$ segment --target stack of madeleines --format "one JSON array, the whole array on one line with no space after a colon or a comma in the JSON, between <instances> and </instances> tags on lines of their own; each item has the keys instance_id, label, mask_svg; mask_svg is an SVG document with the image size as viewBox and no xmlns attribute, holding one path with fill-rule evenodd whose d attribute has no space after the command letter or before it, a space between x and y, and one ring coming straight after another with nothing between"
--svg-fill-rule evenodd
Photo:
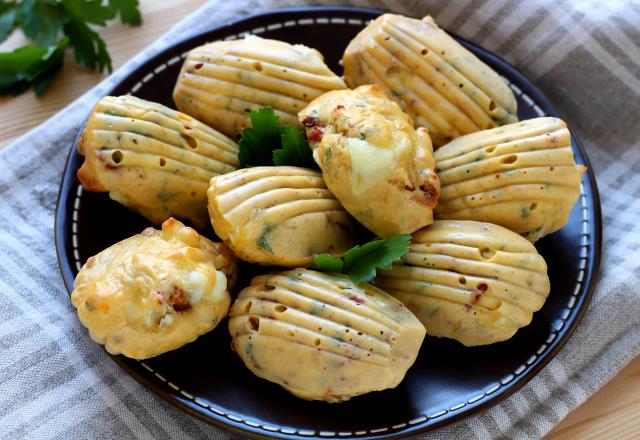
<instances>
[{"instance_id":1,"label":"stack of madeleines","mask_svg":"<svg viewBox=\"0 0 640 440\"><path fill-rule=\"evenodd\" d=\"M468 347L509 340L543 305L550 290L546 264L532 243L564 226L577 199L584 167L575 164L569 131L562 120L546 117L518 122L515 96L499 75L439 28L430 16L420 20L386 13L372 22L351 41L343 55L344 77L340 78L326 66L318 50L250 35L242 40L214 42L191 50L183 64L173 95L177 110L130 96L102 98L91 114L77 148L86 159L77 174L85 190L107 192L112 199L143 215L162 230L148 228L90 258L77 276L71 299L92 338L112 353L143 359L174 350L216 327L227 315L233 348L249 370L304 399L339 402L364 393L398 386L417 357L425 335L455 339ZM239 169L237 138L250 123L249 111L268 106L283 122L303 127L319 171L291 166L264 166ZM374 284L354 283L348 276L307 269L318 253L339 257L366 238L367 232L381 238L412 233L409 251L388 270L379 271ZM256 277L232 299L238 259L272 268L268 273ZM213 242L172 217L182 218L201 230L210 221L221 242Z\"/></svg>"}]
</instances>

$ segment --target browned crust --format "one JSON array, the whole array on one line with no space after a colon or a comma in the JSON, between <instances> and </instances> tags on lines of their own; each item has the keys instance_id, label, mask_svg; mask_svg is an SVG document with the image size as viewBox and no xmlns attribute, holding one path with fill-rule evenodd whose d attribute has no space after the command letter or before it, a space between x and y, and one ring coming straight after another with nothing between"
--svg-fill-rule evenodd
<instances>
[{"instance_id":1,"label":"browned crust","mask_svg":"<svg viewBox=\"0 0 640 440\"><path fill-rule=\"evenodd\" d=\"M95 177L95 176L88 164L86 157L84 162L78 171L77 176L84 189L88 191L95 192L105 192L106 190L100 184Z\"/></svg>"},{"instance_id":2,"label":"browned crust","mask_svg":"<svg viewBox=\"0 0 640 440\"><path fill-rule=\"evenodd\" d=\"M95 176L88 163L86 158L84 162L78 171L78 179L82 185L84 189L88 191L99 192L104 192L106 191L98 181Z\"/></svg>"},{"instance_id":3,"label":"browned crust","mask_svg":"<svg viewBox=\"0 0 640 440\"><path fill-rule=\"evenodd\" d=\"M77 145L77 149L80 155L85 156L85 160L77 173L77 177L85 190L93 192L105 192L106 190L98 181L94 173L89 164L88 155L91 154L91 146L86 144L88 136L87 133L88 127L91 123L91 117L86 126L83 130Z\"/></svg>"},{"instance_id":4,"label":"browned crust","mask_svg":"<svg viewBox=\"0 0 640 440\"><path fill-rule=\"evenodd\" d=\"M237 279L237 257L225 243L217 242L214 245L215 249L219 255L216 259L215 263L216 269L224 273L227 279L227 291L231 291L235 286Z\"/></svg>"},{"instance_id":5,"label":"browned crust","mask_svg":"<svg viewBox=\"0 0 640 440\"><path fill-rule=\"evenodd\" d=\"M87 131L86 126L83 130L78 143L77 147L78 151L81 155L86 156L86 151L85 147L87 135Z\"/></svg>"}]
</instances>

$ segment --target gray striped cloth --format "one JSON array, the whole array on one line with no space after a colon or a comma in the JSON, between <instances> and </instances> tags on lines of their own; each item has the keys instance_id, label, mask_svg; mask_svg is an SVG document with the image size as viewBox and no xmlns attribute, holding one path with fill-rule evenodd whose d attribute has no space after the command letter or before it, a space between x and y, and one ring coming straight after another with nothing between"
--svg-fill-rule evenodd
<instances>
[{"instance_id":1,"label":"gray striped cloth","mask_svg":"<svg viewBox=\"0 0 640 440\"><path fill-rule=\"evenodd\" d=\"M464 0L452 2L382 1L356 0L351 4L387 9L412 16L433 15L441 25L502 56L530 77L574 124L572 128L582 137L596 173L602 198L604 225L604 250L600 279L591 304L573 337L554 360L524 388L501 404L427 438L539 438L605 383L640 352L640 257L640 122L640 6L634 1L572 1ZM229 435L170 407L127 375L89 337L77 319L60 276L55 255L53 231L55 202L64 162L73 139L95 102L141 62L179 39L234 18L270 8L293 5L300 2L219 0L208 4L176 25L168 34L65 109L0 152L0 381L0 437L4 439L141 438L221 439ZM316 5L325 1L312 0L304 3Z\"/></svg>"}]
</instances>

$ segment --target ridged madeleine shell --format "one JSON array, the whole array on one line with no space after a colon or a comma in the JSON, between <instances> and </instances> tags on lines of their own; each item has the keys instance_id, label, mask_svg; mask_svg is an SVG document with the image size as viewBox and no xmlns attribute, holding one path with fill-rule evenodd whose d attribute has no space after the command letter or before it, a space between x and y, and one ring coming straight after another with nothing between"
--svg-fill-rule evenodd
<instances>
[{"instance_id":1,"label":"ridged madeleine shell","mask_svg":"<svg viewBox=\"0 0 640 440\"><path fill-rule=\"evenodd\" d=\"M90 116L78 145L79 152L86 158L78 173L78 178L87 191L109 192L110 197L144 216L156 225L173 216L191 220L197 227L204 227L208 220L206 205L206 191L211 177L235 170L239 166L237 157L238 147L234 141L189 116L161 105L130 96L110 97L100 99Z\"/></svg>"},{"instance_id":2,"label":"ridged madeleine shell","mask_svg":"<svg viewBox=\"0 0 640 440\"><path fill-rule=\"evenodd\" d=\"M510 123L517 122L517 103L511 90L498 74L445 32L428 16L420 20L392 14L384 14L372 22L351 41L343 55L344 77L350 88L366 84L379 84L414 119L416 126L428 127L434 146L438 147L461 135Z\"/></svg>"},{"instance_id":3,"label":"ridged madeleine shell","mask_svg":"<svg viewBox=\"0 0 640 440\"><path fill-rule=\"evenodd\" d=\"M344 401L361 394L396 387L415 360L425 335L425 328L403 304L374 286L363 283L355 285L347 276L321 273L305 269L296 269L286 272L260 276L253 279L250 286L241 291L230 312L229 329L233 339L232 346L248 368L256 375L279 385L300 398L333 402Z\"/></svg>"},{"instance_id":4,"label":"ridged madeleine shell","mask_svg":"<svg viewBox=\"0 0 640 440\"><path fill-rule=\"evenodd\" d=\"M470 221L450 221L440 220L413 234L409 252L389 270L379 271L376 284L404 303L426 327L428 335L455 339L467 346L485 345L509 339L521 328L529 324L533 314L542 307L550 291L550 285L545 261L528 240L502 227L492 224Z\"/></svg>"},{"instance_id":5,"label":"ridged madeleine shell","mask_svg":"<svg viewBox=\"0 0 640 440\"><path fill-rule=\"evenodd\" d=\"M211 221L215 231L241 259L256 263L290 267L296 267L311 264L316 254L327 253L339 256L355 245L362 232L358 224L344 209L339 202L327 189L320 173L312 170L297 167L279 166L275 167L256 167L243 169L212 179L208 190L209 210Z\"/></svg>"},{"instance_id":6,"label":"ridged madeleine shell","mask_svg":"<svg viewBox=\"0 0 640 440\"><path fill-rule=\"evenodd\" d=\"M335 75L325 64L322 56L317 50L301 45L293 45L277 40L265 39L250 35L243 39L210 43L193 49L187 56L175 87L173 97L178 109L197 118L232 137L238 136L243 128L250 126L249 111L266 106L272 107L283 124L298 124L296 115L310 101L329 90L342 89L346 87L342 79Z\"/></svg>"},{"instance_id":7,"label":"ridged madeleine shell","mask_svg":"<svg viewBox=\"0 0 640 440\"><path fill-rule=\"evenodd\" d=\"M542 117L460 137L436 151L435 155L438 172L442 186L439 206L436 211L436 217L442 219L476 220L498 224L521 234L533 242L540 238L561 228L568 220L569 214L579 195L581 178L586 168L581 165L576 165L571 147L571 137L565 123L560 118Z\"/></svg>"}]
</instances>

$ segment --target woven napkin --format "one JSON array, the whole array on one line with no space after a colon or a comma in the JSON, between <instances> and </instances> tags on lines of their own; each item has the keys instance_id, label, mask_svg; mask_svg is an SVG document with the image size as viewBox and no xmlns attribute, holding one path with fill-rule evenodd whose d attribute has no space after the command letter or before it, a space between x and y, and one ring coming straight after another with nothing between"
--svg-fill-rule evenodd
<instances>
[{"instance_id":1,"label":"woven napkin","mask_svg":"<svg viewBox=\"0 0 640 440\"><path fill-rule=\"evenodd\" d=\"M539 1L521 2L517 0L436 2L358 0L351 5L387 9L411 16L433 15L440 25L504 57L528 76L570 120L586 148L598 180L604 220L603 256L600 277L593 299L576 332L559 354L523 389L499 405L425 438L539 438L605 383L640 352L640 257L640 122L640 7L633 0L598 2ZM229 20L270 8L306 4L300 2L219 0L209 3L176 25L169 33L65 109L0 152L0 386L0 438L12 439L23 438L139 438L222 439L229 435L179 411L152 394L123 372L89 336L77 319L59 273L54 247L54 210L64 162L75 135L96 101L139 64L174 42ZM306 5L325 4L316 0Z\"/></svg>"}]
</instances>

